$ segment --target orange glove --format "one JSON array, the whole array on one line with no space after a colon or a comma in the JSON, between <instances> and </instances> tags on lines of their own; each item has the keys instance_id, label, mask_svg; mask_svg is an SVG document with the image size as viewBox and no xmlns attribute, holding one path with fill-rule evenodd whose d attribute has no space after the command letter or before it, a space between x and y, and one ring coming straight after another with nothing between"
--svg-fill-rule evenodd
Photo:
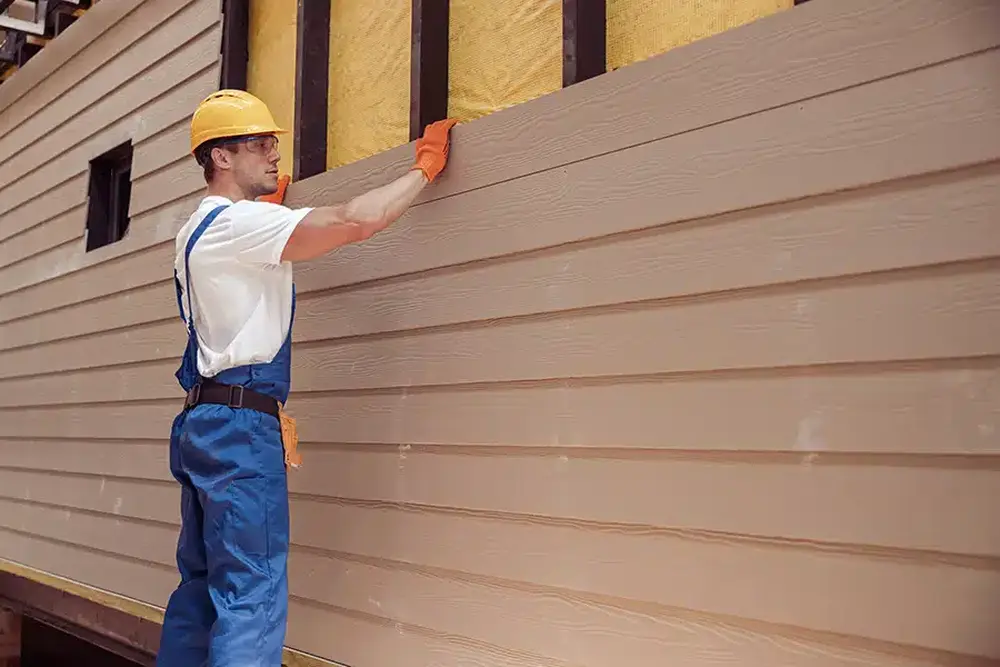
<instances>
[{"instance_id":1,"label":"orange glove","mask_svg":"<svg viewBox=\"0 0 1000 667\"><path fill-rule=\"evenodd\" d=\"M280 175L278 182L278 189L275 193L258 197L256 201L278 204L283 204L287 187L290 181L290 175Z\"/></svg>"},{"instance_id":2,"label":"orange glove","mask_svg":"<svg viewBox=\"0 0 1000 667\"><path fill-rule=\"evenodd\" d=\"M438 121L427 126L423 136L416 143L416 160L413 168L422 170L429 182L433 182L440 172L444 169L447 162L449 150L449 134L452 127L458 123L457 119L446 119Z\"/></svg>"}]
</instances>

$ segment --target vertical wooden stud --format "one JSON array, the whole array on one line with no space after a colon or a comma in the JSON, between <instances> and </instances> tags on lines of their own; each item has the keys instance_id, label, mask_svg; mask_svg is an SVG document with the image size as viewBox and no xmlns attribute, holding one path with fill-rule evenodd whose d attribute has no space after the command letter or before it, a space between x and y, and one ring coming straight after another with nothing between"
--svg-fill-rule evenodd
<instances>
[{"instance_id":1,"label":"vertical wooden stud","mask_svg":"<svg viewBox=\"0 0 1000 667\"><path fill-rule=\"evenodd\" d=\"M294 124L293 180L297 181L325 172L327 163L328 104L329 86L329 51L331 8L331 0L298 0Z\"/></svg>"},{"instance_id":2,"label":"vertical wooden stud","mask_svg":"<svg viewBox=\"0 0 1000 667\"><path fill-rule=\"evenodd\" d=\"M566 87L604 73L606 69L606 0L563 0L563 86Z\"/></svg>"},{"instance_id":3,"label":"vertical wooden stud","mask_svg":"<svg viewBox=\"0 0 1000 667\"><path fill-rule=\"evenodd\" d=\"M248 69L249 51L248 47L249 35L249 0L223 0L222 8L223 14L222 60L221 67L220 88L246 90L248 78Z\"/></svg>"},{"instance_id":4,"label":"vertical wooden stud","mask_svg":"<svg viewBox=\"0 0 1000 667\"><path fill-rule=\"evenodd\" d=\"M427 124L446 118L448 113L449 21L449 0L412 0L411 41L410 115L409 134L411 142L421 136Z\"/></svg>"}]
</instances>

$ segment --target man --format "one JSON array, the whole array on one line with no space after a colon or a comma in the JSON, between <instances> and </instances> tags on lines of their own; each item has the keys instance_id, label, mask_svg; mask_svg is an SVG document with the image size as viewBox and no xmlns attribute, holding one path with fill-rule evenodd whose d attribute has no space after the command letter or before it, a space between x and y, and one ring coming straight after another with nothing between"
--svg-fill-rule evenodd
<instances>
[{"instance_id":1,"label":"man","mask_svg":"<svg viewBox=\"0 0 1000 667\"><path fill-rule=\"evenodd\" d=\"M160 667L280 666L285 633L288 591L286 569L289 535L286 465L298 464L294 423L282 410L289 393L291 334L295 308L292 262L313 259L341 246L367 239L396 220L446 165L453 119L431 124L417 144L414 168L393 182L339 205L291 210L282 204L288 177L279 178L277 136L283 133L262 101L244 91L222 90L207 97L195 111L191 125L191 147L208 183L207 195L177 235L175 269L178 306L189 331L187 345L176 377L188 396L171 429L170 468L182 487L181 524L176 560L182 580L167 604L157 663Z\"/></svg>"}]
</instances>

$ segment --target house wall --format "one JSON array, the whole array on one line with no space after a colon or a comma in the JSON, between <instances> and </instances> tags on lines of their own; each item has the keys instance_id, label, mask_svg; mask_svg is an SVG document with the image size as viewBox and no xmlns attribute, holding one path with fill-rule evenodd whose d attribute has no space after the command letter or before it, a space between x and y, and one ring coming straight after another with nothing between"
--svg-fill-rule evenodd
<instances>
[{"instance_id":1,"label":"house wall","mask_svg":"<svg viewBox=\"0 0 1000 667\"><path fill-rule=\"evenodd\" d=\"M371 241L299 267L292 412L299 418L305 467L292 473L291 647L356 667L448 665L608 665L983 666L1000 661L995 622L1000 610L1000 234L1000 5L990 0L814 0L809 3L459 126L449 168L399 223ZM196 199L197 174L184 159L184 114L213 81L218 31L207 2L190 2L167 22L168 1L147 0L121 21L146 17L146 45L172 34L190 64L142 77L137 59L151 50L123 51L124 30L111 30L0 114L16 131L0 136L0 184L0 556L160 606L172 589L178 498L166 467L166 435L180 400L173 374L184 341L170 278L173 233ZM85 156L130 127L144 139L129 239L84 258L79 251ZM292 185L290 206L339 201L402 172L413 160L409 144ZM67 118L83 108L96 109L86 122Z\"/></svg>"}]
</instances>

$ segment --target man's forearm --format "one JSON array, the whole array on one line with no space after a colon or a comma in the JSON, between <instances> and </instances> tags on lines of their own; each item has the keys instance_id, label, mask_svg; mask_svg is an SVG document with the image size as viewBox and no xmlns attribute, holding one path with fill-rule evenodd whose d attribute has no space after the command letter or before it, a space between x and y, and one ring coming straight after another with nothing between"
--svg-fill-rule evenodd
<instances>
[{"instance_id":1,"label":"man's forearm","mask_svg":"<svg viewBox=\"0 0 1000 667\"><path fill-rule=\"evenodd\" d=\"M300 261L318 257L340 246L364 240L384 229L395 221L408 209L425 186L434 181L446 165L449 148L449 133L457 121L453 119L444 119L428 125L423 136L416 143L416 156L413 168L403 176L386 185L364 193L341 205L315 208L298 223L286 243L281 256L282 261Z\"/></svg>"},{"instance_id":2,"label":"man's forearm","mask_svg":"<svg viewBox=\"0 0 1000 667\"><path fill-rule=\"evenodd\" d=\"M356 222L361 228L361 241L382 230L400 217L410 206L427 184L427 179L420 170L411 170L404 176L384 186L369 191L350 200L345 206L345 216L348 222Z\"/></svg>"},{"instance_id":3,"label":"man's forearm","mask_svg":"<svg viewBox=\"0 0 1000 667\"><path fill-rule=\"evenodd\" d=\"M338 247L365 240L387 227L406 211L427 184L426 176L419 170L412 170L403 176L388 184L362 194L341 205L315 208L298 225L286 245L282 254L282 261L304 261L318 257Z\"/></svg>"}]
</instances>

